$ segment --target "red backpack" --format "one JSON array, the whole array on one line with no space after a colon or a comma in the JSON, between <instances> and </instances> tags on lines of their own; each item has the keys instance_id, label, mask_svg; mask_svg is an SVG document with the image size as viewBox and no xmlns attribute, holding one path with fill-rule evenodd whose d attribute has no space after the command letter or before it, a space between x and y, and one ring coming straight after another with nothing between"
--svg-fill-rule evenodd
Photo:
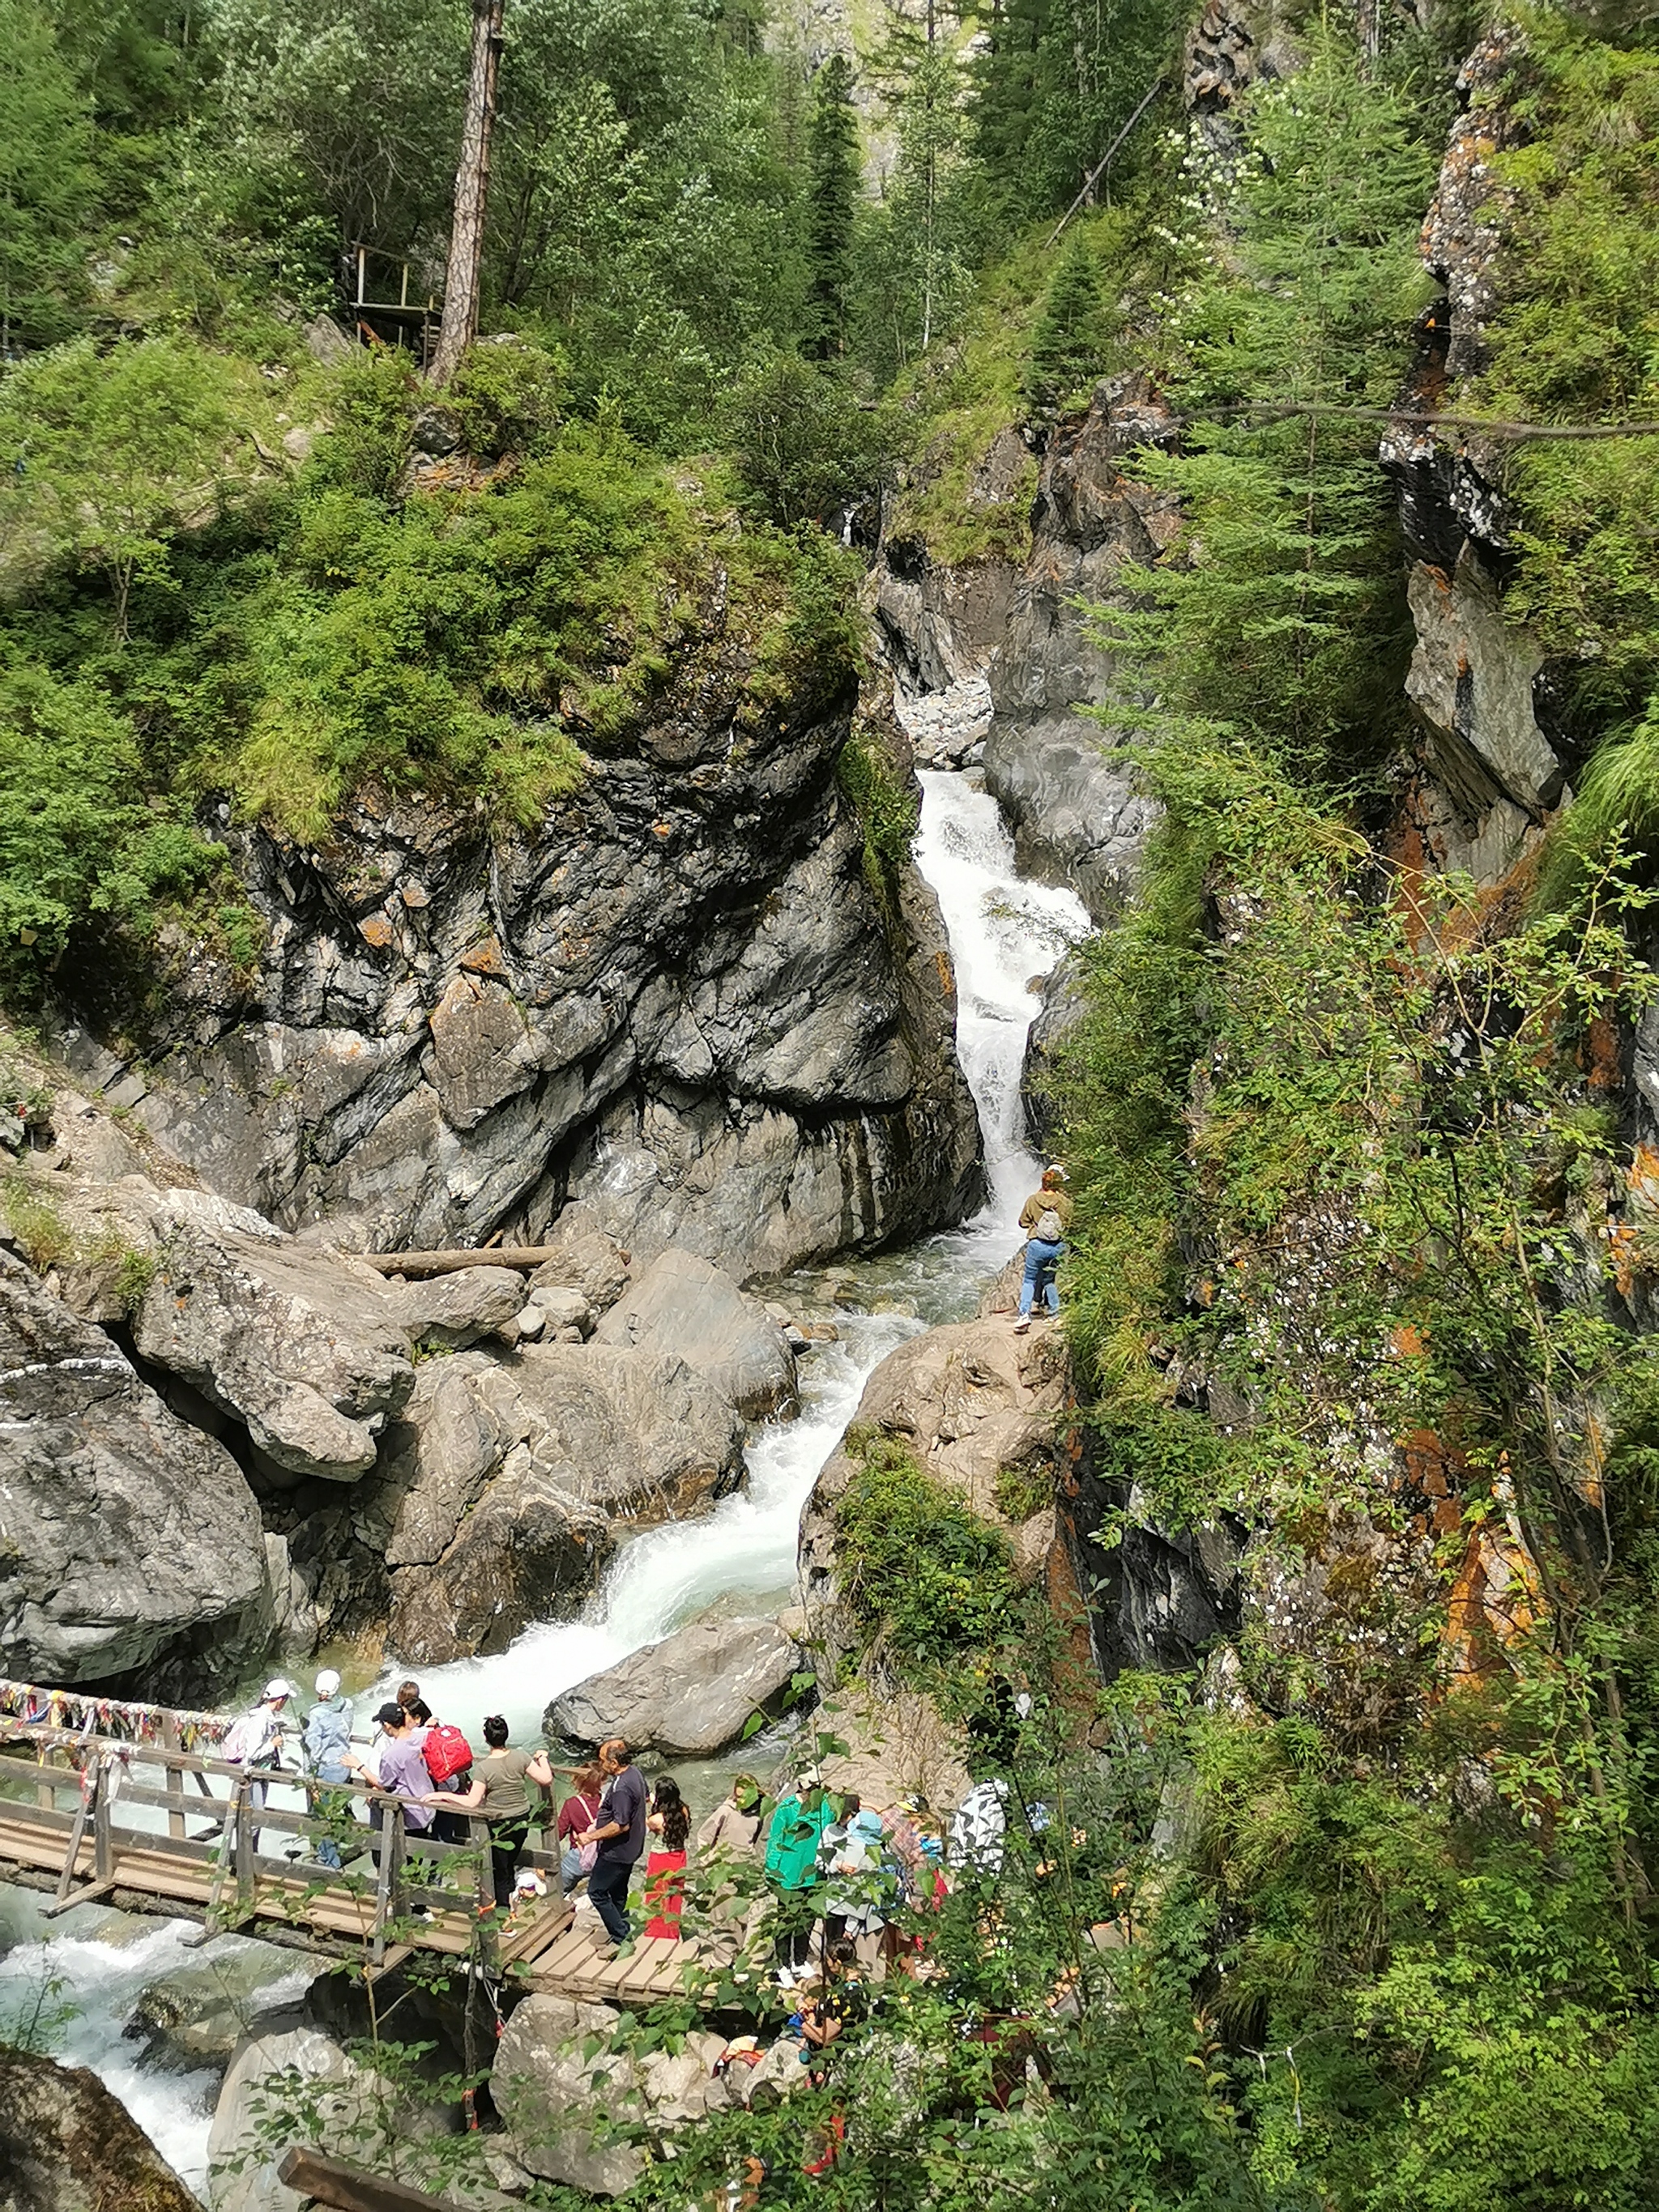
<instances>
[{"instance_id":1,"label":"red backpack","mask_svg":"<svg viewBox=\"0 0 1659 2212\"><path fill-rule=\"evenodd\" d=\"M465 1737L459 1729L451 1724L434 1723L428 1729L422 1746L422 1756L429 1776L437 1786L443 1787L473 1764L473 1753Z\"/></svg>"}]
</instances>

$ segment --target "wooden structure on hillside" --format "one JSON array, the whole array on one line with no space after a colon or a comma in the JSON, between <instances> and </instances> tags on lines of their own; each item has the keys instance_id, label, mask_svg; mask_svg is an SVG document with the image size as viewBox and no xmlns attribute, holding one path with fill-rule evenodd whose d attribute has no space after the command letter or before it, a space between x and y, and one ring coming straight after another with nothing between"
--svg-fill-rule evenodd
<instances>
[{"instance_id":1,"label":"wooden structure on hillside","mask_svg":"<svg viewBox=\"0 0 1659 2212\"><path fill-rule=\"evenodd\" d=\"M417 355L422 373L428 368L441 323L442 295L422 283L409 257L388 252L359 241L350 249L347 305L358 337L366 343L388 343L409 349ZM410 297L412 277L416 297Z\"/></svg>"},{"instance_id":2,"label":"wooden structure on hillside","mask_svg":"<svg viewBox=\"0 0 1659 2212\"><path fill-rule=\"evenodd\" d=\"M56 1876L52 1914L95 1899L200 1920L206 1936L237 1928L275 1935L328 1957L359 1960L372 1978L426 1951L465 1959L550 1993L641 2004L683 1992L695 1945L645 1939L615 1957L596 1936L596 1921L558 1894L556 1838L533 1826L521 1861L551 1876L549 1891L504 1915L495 1909L488 1824L472 1816L466 1844L440 1842L407 1825L405 1800L362 1785L324 1789L289 1771L247 1768L179 1745L186 1727L202 1717L143 1707L157 1722L153 1741L0 1717L0 1878ZM337 1870L314 1855L331 1842L343 1863ZM368 1805L372 1826L355 1817L355 1801Z\"/></svg>"}]
</instances>

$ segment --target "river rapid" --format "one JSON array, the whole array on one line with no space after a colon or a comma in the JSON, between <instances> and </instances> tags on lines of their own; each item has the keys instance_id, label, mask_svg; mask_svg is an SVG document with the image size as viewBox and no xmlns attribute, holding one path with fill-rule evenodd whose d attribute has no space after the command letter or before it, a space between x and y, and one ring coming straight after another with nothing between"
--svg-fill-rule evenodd
<instances>
[{"instance_id":1,"label":"river rapid","mask_svg":"<svg viewBox=\"0 0 1659 2212\"><path fill-rule=\"evenodd\" d=\"M974 1314L985 1278L1003 1265L1018 1243L1017 1213L1039 1170L1025 1146L1018 1081L1038 984L1090 923L1075 895L1021 878L996 805L971 774L926 772L915 857L944 913L957 975L958 1054L979 1110L989 1200L972 1223L892 1253L801 1274L781 1294L836 1306L839 1341L817 1346L800 1364L802 1408L794 1420L757 1425L747 1445L748 1485L702 1518L642 1532L619 1553L601 1589L580 1618L532 1626L503 1654L422 1670L422 1691L434 1709L469 1727L487 1711L506 1715L515 1741L534 1741L549 1698L716 1604L743 1613L771 1611L792 1601L799 1516L814 1481L854 1413L867 1376L889 1351L927 1327ZM61 2058L99 2073L190 2186L204 2191L216 2075L173 2071L146 2063L143 2042L123 2033L143 1991L168 1973L223 1960L227 1979L251 1947L234 1936L189 1951L190 1923L134 1920L91 1906L47 1925L33 1895L0 1886L0 2038L31 2025ZM293 2002L307 1979L302 1960L293 1954L243 2001L251 2014ZM360 1730L377 1686L362 1686L356 1696Z\"/></svg>"}]
</instances>

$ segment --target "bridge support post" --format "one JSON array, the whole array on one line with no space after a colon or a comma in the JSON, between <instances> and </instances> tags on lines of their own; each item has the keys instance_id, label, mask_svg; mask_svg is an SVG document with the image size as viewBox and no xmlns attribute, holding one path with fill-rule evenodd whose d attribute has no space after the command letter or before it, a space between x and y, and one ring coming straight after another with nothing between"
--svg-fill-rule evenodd
<instances>
[{"instance_id":1,"label":"bridge support post","mask_svg":"<svg viewBox=\"0 0 1659 2212\"><path fill-rule=\"evenodd\" d=\"M236 1809L234 1830L235 1873L238 1921L252 1916L258 1875L254 1864L255 1832L252 1826L252 1785L245 1776L239 1778L236 1787Z\"/></svg>"},{"instance_id":2,"label":"bridge support post","mask_svg":"<svg viewBox=\"0 0 1659 2212\"><path fill-rule=\"evenodd\" d=\"M181 1839L186 1836L182 1770L169 1765L165 1769L165 1786L169 1800L176 1803L176 1811L171 1802L168 1812L168 1833L171 1838ZM164 1751L175 1753L180 1749L179 1731L176 1715L170 1711L163 1714L161 1724L161 1741Z\"/></svg>"},{"instance_id":3,"label":"bridge support post","mask_svg":"<svg viewBox=\"0 0 1659 2212\"><path fill-rule=\"evenodd\" d=\"M384 1962L388 1923L400 1914L402 1900L402 1875L405 1838L403 1805L397 1801L383 1801L376 1893L376 1906L371 1944L372 1963L377 1967Z\"/></svg>"},{"instance_id":4,"label":"bridge support post","mask_svg":"<svg viewBox=\"0 0 1659 2212\"><path fill-rule=\"evenodd\" d=\"M94 1881L98 1887L106 1888L113 1883L113 1866L110 1819L113 1759L106 1753L99 1759L93 1808L94 1845Z\"/></svg>"}]
</instances>

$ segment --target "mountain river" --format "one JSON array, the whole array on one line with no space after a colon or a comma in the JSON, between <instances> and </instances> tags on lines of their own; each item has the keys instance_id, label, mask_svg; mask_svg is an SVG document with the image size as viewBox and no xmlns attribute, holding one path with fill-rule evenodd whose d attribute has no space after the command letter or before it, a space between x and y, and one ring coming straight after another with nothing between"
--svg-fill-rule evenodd
<instances>
[{"instance_id":1,"label":"mountain river","mask_svg":"<svg viewBox=\"0 0 1659 2212\"><path fill-rule=\"evenodd\" d=\"M953 955L958 994L957 1048L982 1128L990 1198L973 1222L894 1253L805 1273L791 1285L805 1298L836 1304L839 1341L817 1346L801 1363L802 1410L793 1420L757 1426L748 1445L749 1485L701 1519L642 1532L623 1549L583 1617L531 1626L503 1654L422 1670L422 1690L435 1710L467 1725L489 1711L506 1715L516 1741L534 1741L549 1698L717 1603L750 1613L790 1602L800 1508L854 1412L869 1373L896 1345L927 1326L972 1315L985 1278L1001 1266L1018 1243L1017 1213L1038 1171L1024 1142L1019 1081L1028 1028L1037 1006L1032 988L1090 925L1075 895L1022 879L996 805L971 774L926 772L915 858L940 902ZM0 2038L17 2033L100 2075L191 2186L204 2191L216 2074L167 2070L147 2061L144 2039L124 2033L143 1991L170 1972L220 1963L251 2015L293 2001L308 1976L298 1954L246 1996L250 1944L233 1936L189 1951L190 1923L134 1919L91 1905L47 1925L34 1894L0 1886ZM356 1693L360 1733L376 1685Z\"/></svg>"}]
</instances>

